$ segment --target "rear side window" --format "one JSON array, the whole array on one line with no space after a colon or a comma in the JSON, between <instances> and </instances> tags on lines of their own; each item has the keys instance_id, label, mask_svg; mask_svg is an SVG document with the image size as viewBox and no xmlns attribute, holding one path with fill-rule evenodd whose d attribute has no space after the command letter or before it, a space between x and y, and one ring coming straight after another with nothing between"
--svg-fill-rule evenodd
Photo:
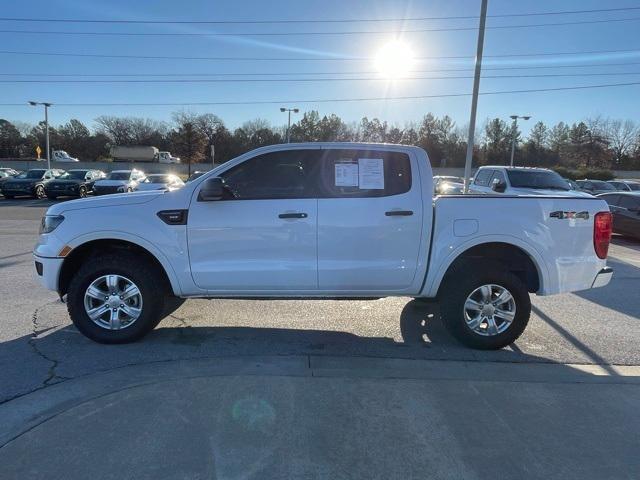
<instances>
[{"instance_id":1,"label":"rear side window","mask_svg":"<svg viewBox=\"0 0 640 480\"><path fill-rule=\"evenodd\" d=\"M502 171L498 170L495 170L493 174L489 183L492 184L494 180L498 179L501 183L506 183L506 180L504 175Z\"/></svg>"},{"instance_id":2,"label":"rear side window","mask_svg":"<svg viewBox=\"0 0 640 480\"><path fill-rule=\"evenodd\" d=\"M318 156L320 150L289 150L291 151L272 152L252 158L234 167L221 175L230 194L230 199L272 199L295 198L311 198L315 196L317 180L315 173L319 167Z\"/></svg>"},{"instance_id":3,"label":"rear side window","mask_svg":"<svg viewBox=\"0 0 640 480\"><path fill-rule=\"evenodd\" d=\"M347 198L380 197L403 194L409 191L412 185L411 166L409 157L406 153L375 150L328 149L321 151L321 165L318 196L322 198Z\"/></svg>"},{"instance_id":4,"label":"rear side window","mask_svg":"<svg viewBox=\"0 0 640 480\"><path fill-rule=\"evenodd\" d=\"M606 201L608 205L613 206L617 206L620 195L612 195L606 194L608 195L603 195L599 198L601 198Z\"/></svg>"},{"instance_id":5,"label":"rear side window","mask_svg":"<svg viewBox=\"0 0 640 480\"><path fill-rule=\"evenodd\" d=\"M640 199L635 198L629 195L620 195L620 197L617 203L617 205L623 208L630 209L637 209L640 205Z\"/></svg>"},{"instance_id":6,"label":"rear side window","mask_svg":"<svg viewBox=\"0 0 640 480\"><path fill-rule=\"evenodd\" d=\"M489 169L482 169L477 172L477 173L475 177L474 184L480 186L487 186L489 185L489 181L492 175L493 170Z\"/></svg>"}]
</instances>

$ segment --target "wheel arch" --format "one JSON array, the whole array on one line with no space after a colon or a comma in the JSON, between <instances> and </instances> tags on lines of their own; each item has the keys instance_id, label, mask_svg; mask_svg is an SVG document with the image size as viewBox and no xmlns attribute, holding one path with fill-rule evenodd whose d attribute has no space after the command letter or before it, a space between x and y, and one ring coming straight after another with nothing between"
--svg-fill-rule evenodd
<instances>
[{"instance_id":1,"label":"wheel arch","mask_svg":"<svg viewBox=\"0 0 640 480\"><path fill-rule=\"evenodd\" d=\"M91 256L101 253L123 250L134 252L141 258L148 260L158 271L165 286L172 291L174 296L179 296L181 292L179 281L173 269L166 258L151 244L142 239L134 238L126 238L120 235L104 235L98 238L82 238L76 239L68 245L73 249L65 258L61 267L58 280L58 292L61 297L66 294L69 284L74 273L79 269L82 262Z\"/></svg>"},{"instance_id":2,"label":"wheel arch","mask_svg":"<svg viewBox=\"0 0 640 480\"><path fill-rule=\"evenodd\" d=\"M507 241L503 238L494 240L480 241L470 245L461 246L449 255L437 272L429 290L427 296L438 296L447 276L453 272L462 262L475 259L493 261L504 264L506 269L520 278L526 286L530 293L536 293L543 292L547 281L547 271L540 255L533 249L527 245L520 242Z\"/></svg>"}]
</instances>

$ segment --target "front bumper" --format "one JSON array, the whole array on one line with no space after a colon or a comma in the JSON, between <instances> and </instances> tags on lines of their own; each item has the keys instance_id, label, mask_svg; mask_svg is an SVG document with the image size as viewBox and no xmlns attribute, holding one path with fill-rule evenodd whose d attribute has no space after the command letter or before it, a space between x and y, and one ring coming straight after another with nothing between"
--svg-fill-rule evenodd
<instances>
[{"instance_id":1,"label":"front bumper","mask_svg":"<svg viewBox=\"0 0 640 480\"><path fill-rule=\"evenodd\" d=\"M34 254L35 267L40 283L46 288L53 291L58 291L58 283L60 271L65 258L49 257L42 257Z\"/></svg>"},{"instance_id":2,"label":"front bumper","mask_svg":"<svg viewBox=\"0 0 640 480\"><path fill-rule=\"evenodd\" d=\"M592 284L591 288L595 288L602 287L608 285L612 277L613 273L613 269L609 267L605 267L599 271L594 280Z\"/></svg>"},{"instance_id":3,"label":"front bumper","mask_svg":"<svg viewBox=\"0 0 640 480\"><path fill-rule=\"evenodd\" d=\"M57 187L46 187L45 190L48 195L65 196L79 196L78 188L74 189L70 187Z\"/></svg>"},{"instance_id":4,"label":"front bumper","mask_svg":"<svg viewBox=\"0 0 640 480\"><path fill-rule=\"evenodd\" d=\"M23 188L2 188L1 191L2 194L10 195L15 196L33 196L34 194L34 189L32 188L27 187Z\"/></svg>"}]
</instances>

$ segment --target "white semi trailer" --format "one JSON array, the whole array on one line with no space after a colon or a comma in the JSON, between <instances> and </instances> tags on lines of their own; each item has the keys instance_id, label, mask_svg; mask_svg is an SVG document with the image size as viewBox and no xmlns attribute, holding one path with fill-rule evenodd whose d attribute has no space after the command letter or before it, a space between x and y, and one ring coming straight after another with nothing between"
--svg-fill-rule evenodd
<instances>
[{"instance_id":1,"label":"white semi trailer","mask_svg":"<svg viewBox=\"0 0 640 480\"><path fill-rule=\"evenodd\" d=\"M161 151L157 148L152 146L115 146L110 149L110 154L114 161L148 162L152 162L173 164L180 163L180 158L172 156L170 152L166 151Z\"/></svg>"}]
</instances>

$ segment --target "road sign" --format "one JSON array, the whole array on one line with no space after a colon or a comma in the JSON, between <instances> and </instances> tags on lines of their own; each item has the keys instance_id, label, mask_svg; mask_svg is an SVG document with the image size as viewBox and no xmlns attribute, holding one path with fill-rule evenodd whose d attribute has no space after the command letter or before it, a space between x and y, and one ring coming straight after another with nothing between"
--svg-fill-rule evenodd
<instances>
[{"instance_id":1,"label":"road sign","mask_svg":"<svg viewBox=\"0 0 640 480\"><path fill-rule=\"evenodd\" d=\"M42 151L39 145L37 145L35 150L37 155L37 159L41 159L40 158Z\"/></svg>"}]
</instances>

